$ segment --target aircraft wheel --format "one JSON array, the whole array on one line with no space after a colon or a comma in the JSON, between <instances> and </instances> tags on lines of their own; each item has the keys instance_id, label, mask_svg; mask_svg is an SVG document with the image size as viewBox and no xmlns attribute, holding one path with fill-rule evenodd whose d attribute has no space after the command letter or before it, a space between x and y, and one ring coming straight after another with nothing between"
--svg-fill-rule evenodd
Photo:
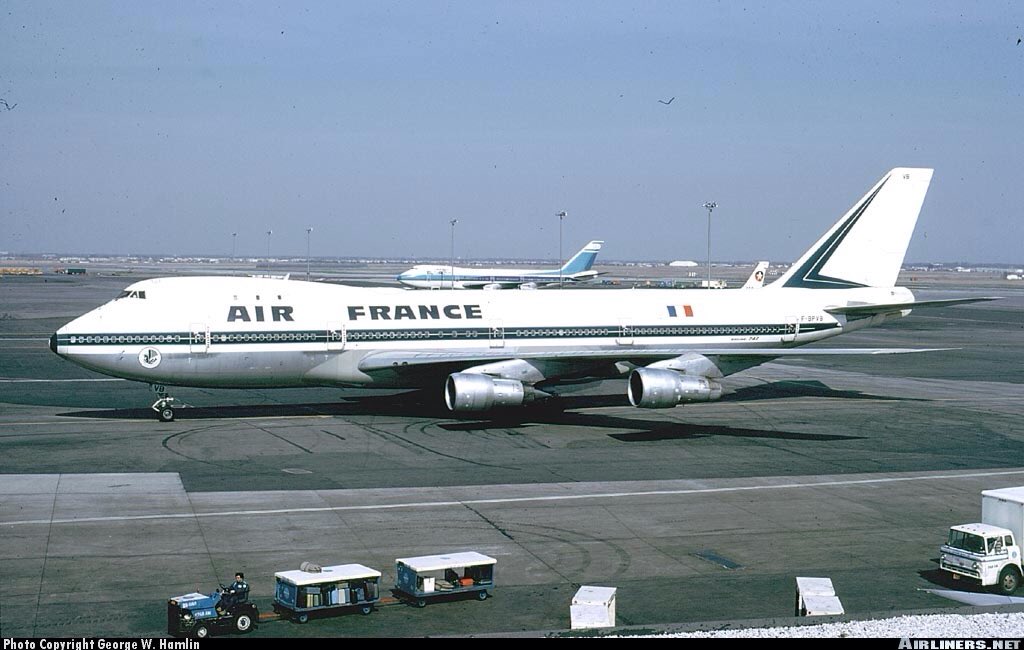
<instances>
[{"instance_id":1,"label":"aircraft wheel","mask_svg":"<svg viewBox=\"0 0 1024 650\"><path fill-rule=\"evenodd\" d=\"M174 412L173 408L169 407L165 407L160 409L159 414L159 418L161 422L169 422L174 420Z\"/></svg>"}]
</instances>

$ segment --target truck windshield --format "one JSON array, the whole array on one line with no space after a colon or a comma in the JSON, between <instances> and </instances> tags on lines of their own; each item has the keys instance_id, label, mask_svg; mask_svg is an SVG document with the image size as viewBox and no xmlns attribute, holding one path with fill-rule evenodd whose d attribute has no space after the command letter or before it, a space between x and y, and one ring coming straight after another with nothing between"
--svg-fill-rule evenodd
<instances>
[{"instance_id":1,"label":"truck windshield","mask_svg":"<svg viewBox=\"0 0 1024 650\"><path fill-rule=\"evenodd\" d=\"M985 554L985 542L983 537L978 535L956 530L950 530L947 545L951 547L967 551L972 553L981 554Z\"/></svg>"}]
</instances>

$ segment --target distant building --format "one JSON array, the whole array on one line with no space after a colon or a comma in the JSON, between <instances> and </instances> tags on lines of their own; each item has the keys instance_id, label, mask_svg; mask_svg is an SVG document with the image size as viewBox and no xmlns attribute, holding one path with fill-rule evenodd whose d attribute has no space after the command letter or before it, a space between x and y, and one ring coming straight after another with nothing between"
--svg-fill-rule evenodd
<instances>
[{"instance_id":1,"label":"distant building","mask_svg":"<svg viewBox=\"0 0 1024 650\"><path fill-rule=\"evenodd\" d=\"M41 271L37 268L17 267L0 267L0 275L42 275Z\"/></svg>"},{"instance_id":2,"label":"distant building","mask_svg":"<svg viewBox=\"0 0 1024 650\"><path fill-rule=\"evenodd\" d=\"M670 262L669 266L674 267L693 267L698 266L697 262L685 260L678 260Z\"/></svg>"}]
</instances>

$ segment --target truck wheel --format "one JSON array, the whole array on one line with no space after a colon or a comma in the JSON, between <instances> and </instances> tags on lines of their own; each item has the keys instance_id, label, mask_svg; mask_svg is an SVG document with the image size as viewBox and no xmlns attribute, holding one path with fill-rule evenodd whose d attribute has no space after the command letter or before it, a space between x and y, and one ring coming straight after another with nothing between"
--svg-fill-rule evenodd
<instances>
[{"instance_id":1,"label":"truck wheel","mask_svg":"<svg viewBox=\"0 0 1024 650\"><path fill-rule=\"evenodd\" d=\"M477 592L477 599L481 601L485 600L488 596L488 594L486 590L482 590Z\"/></svg>"},{"instance_id":2,"label":"truck wheel","mask_svg":"<svg viewBox=\"0 0 1024 650\"><path fill-rule=\"evenodd\" d=\"M238 632L244 633L250 630L252 623L252 618L247 614L241 614L236 618L235 625Z\"/></svg>"},{"instance_id":3,"label":"truck wheel","mask_svg":"<svg viewBox=\"0 0 1024 650\"><path fill-rule=\"evenodd\" d=\"M1021 580L1021 576L1016 567L1008 566L1001 571L997 586L1000 593L1006 595L1012 595L1017 589Z\"/></svg>"},{"instance_id":4,"label":"truck wheel","mask_svg":"<svg viewBox=\"0 0 1024 650\"><path fill-rule=\"evenodd\" d=\"M309 618L307 613L300 613L295 617L295 621L301 624L308 622Z\"/></svg>"},{"instance_id":5,"label":"truck wheel","mask_svg":"<svg viewBox=\"0 0 1024 650\"><path fill-rule=\"evenodd\" d=\"M372 611L372 606L367 604L368 605L365 605L361 606L360 610L363 615L369 615Z\"/></svg>"},{"instance_id":6,"label":"truck wheel","mask_svg":"<svg viewBox=\"0 0 1024 650\"><path fill-rule=\"evenodd\" d=\"M207 637L209 633L208 628L204 625L199 625L194 631L195 637L199 639L203 639Z\"/></svg>"}]
</instances>

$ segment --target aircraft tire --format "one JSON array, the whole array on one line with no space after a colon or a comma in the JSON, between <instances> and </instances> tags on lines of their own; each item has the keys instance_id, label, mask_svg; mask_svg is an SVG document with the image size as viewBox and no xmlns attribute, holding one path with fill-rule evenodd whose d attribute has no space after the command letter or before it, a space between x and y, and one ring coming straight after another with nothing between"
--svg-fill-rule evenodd
<instances>
[{"instance_id":1,"label":"aircraft tire","mask_svg":"<svg viewBox=\"0 0 1024 650\"><path fill-rule=\"evenodd\" d=\"M174 420L174 409L169 407L165 407L159 410L159 418L161 422L169 422Z\"/></svg>"}]
</instances>

